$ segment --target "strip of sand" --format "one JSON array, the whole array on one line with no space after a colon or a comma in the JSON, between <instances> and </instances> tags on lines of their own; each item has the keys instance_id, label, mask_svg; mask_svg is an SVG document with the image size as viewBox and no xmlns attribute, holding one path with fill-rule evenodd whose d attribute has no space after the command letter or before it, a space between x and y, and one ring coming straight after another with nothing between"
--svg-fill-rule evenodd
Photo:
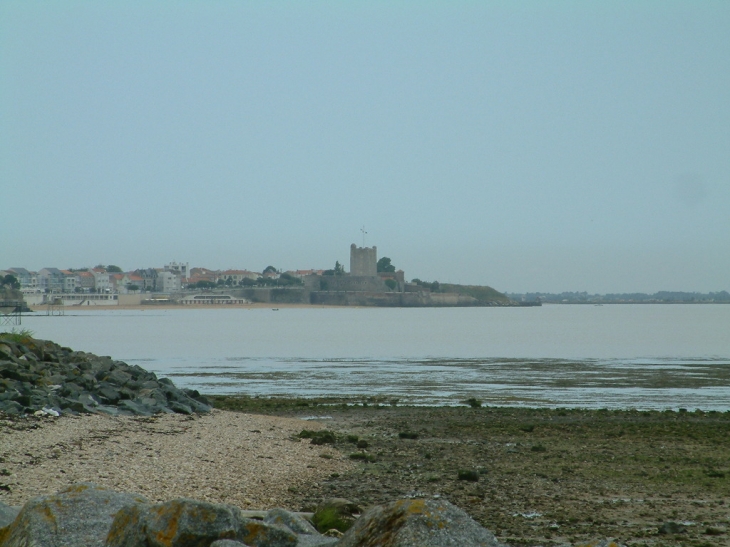
<instances>
[{"instance_id":1,"label":"strip of sand","mask_svg":"<svg viewBox=\"0 0 730 547\"><path fill-rule=\"evenodd\" d=\"M301 507L289 507L290 490L318 490L320 481L334 473L342 473L353 468L353 464L332 447L314 445L295 436L304 429L321 429L319 424L297 419L255 415L216 410L202 416L160 415L152 417L111 417L100 415L11 419L0 417L0 460L4 475L0 477L0 501L10 505L22 505L35 496L54 493L69 485L80 482L92 482L122 492L138 493L156 502L185 497L219 503L229 503L244 509L269 508L279 506L296 511Z\"/></svg>"},{"instance_id":2,"label":"strip of sand","mask_svg":"<svg viewBox=\"0 0 730 547\"><path fill-rule=\"evenodd\" d=\"M341 306L285 303L249 303L245 304L200 304L182 305L178 304L120 305L104 305L82 306L75 305L67 306L57 306L65 312L90 312L104 310L127 310L144 311L167 310L191 310L214 309L269 309L273 310L286 309L309 309L342 308L344 307L353 308L360 306ZM29 307L33 312L44 313L48 310L48 306L44 305L38 305Z\"/></svg>"}]
</instances>

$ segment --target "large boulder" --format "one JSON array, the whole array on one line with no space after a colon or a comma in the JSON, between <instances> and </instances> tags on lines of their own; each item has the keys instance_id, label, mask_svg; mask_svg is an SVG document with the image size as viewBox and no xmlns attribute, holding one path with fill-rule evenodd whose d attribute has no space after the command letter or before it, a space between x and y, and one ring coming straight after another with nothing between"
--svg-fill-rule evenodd
<instances>
[{"instance_id":1,"label":"large boulder","mask_svg":"<svg viewBox=\"0 0 730 547\"><path fill-rule=\"evenodd\" d=\"M9 547L102 547L110 527L117 512L121 509L147 502L145 498L132 494L119 493L91 484L83 483L74 485L56 494L38 497L27 502L10 526L0 530L0 546Z\"/></svg>"},{"instance_id":2,"label":"large boulder","mask_svg":"<svg viewBox=\"0 0 730 547\"><path fill-rule=\"evenodd\" d=\"M297 543L297 535L286 528L243 517L239 509L233 506L181 498L160 504L128 506L118 512L110 528L105 547L207 547L216 540L228 539L238 541L250 547L295 547Z\"/></svg>"},{"instance_id":3,"label":"large boulder","mask_svg":"<svg viewBox=\"0 0 730 547\"><path fill-rule=\"evenodd\" d=\"M317 531L310 522L300 515L291 512L281 508L275 508L268 511L263 521L268 524L287 527L295 533L308 535L317 534Z\"/></svg>"},{"instance_id":4,"label":"large boulder","mask_svg":"<svg viewBox=\"0 0 730 547\"><path fill-rule=\"evenodd\" d=\"M399 500L386 505L373 507L360 517L342 538L336 547L506 547L496 539L492 533L478 524L462 510L444 500L424 500Z\"/></svg>"},{"instance_id":5,"label":"large boulder","mask_svg":"<svg viewBox=\"0 0 730 547\"><path fill-rule=\"evenodd\" d=\"M337 538L329 537L319 534L313 525L301 515L279 508L275 508L268 511L264 519L264 523L276 526L284 527L297 534L298 538L297 547L321 547L335 544L338 540Z\"/></svg>"},{"instance_id":6,"label":"large boulder","mask_svg":"<svg viewBox=\"0 0 730 547\"><path fill-rule=\"evenodd\" d=\"M10 506L0 502L0 528L8 526L14 521L20 511L19 507Z\"/></svg>"}]
</instances>

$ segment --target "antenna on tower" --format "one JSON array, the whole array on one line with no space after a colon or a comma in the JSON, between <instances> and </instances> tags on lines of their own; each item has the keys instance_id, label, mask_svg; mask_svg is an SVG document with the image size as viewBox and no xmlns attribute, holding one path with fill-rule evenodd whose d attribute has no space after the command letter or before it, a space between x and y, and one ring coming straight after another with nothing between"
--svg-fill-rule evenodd
<instances>
[{"instance_id":1,"label":"antenna on tower","mask_svg":"<svg viewBox=\"0 0 730 547\"><path fill-rule=\"evenodd\" d=\"M365 229L365 228L364 224L360 230L362 233L363 243L363 247L365 247L365 236L367 233Z\"/></svg>"}]
</instances>

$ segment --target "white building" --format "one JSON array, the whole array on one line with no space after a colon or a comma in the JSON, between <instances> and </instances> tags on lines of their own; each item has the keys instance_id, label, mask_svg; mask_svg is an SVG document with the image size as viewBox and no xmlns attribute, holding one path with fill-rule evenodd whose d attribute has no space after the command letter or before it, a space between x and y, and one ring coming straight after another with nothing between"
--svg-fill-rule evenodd
<instances>
[{"instance_id":1,"label":"white building","mask_svg":"<svg viewBox=\"0 0 730 547\"><path fill-rule=\"evenodd\" d=\"M96 268L90 271L94 277L94 287L98 293L106 293L111 292L111 288L110 275L109 273L100 269Z\"/></svg>"},{"instance_id":2,"label":"white building","mask_svg":"<svg viewBox=\"0 0 730 547\"><path fill-rule=\"evenodd\" d=\"M189 263L178 263L174 261L164 266L164 270L170 272L174 273L178 275L183 279L189 278Z\"/></svg>"},{"instance_id":3,"label":"white building","mask_svg":"<svg viewBox=\"0 0 730 547\"><path fill-rule=\"evenodd\" d=\"M177 292L181 290L181 275L168 271L158 272L157 283L158 291L165 293Z\"/></svg>"}]
</instances>

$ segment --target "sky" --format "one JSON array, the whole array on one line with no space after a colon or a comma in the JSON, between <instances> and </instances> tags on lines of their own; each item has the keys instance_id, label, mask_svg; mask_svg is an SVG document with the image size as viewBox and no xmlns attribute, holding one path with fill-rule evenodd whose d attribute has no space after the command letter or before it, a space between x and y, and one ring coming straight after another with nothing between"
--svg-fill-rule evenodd
<instances>
[{"instance_id":1,"label":"sky","mask_svg":"<svg viewBox=\"0 0 730 547\"><path fill-rule=\"evenodd\" d=\"M0 4L0 267L63 268L116 264L126 270L162 266L172 260L213 269L326 269L339 261L349 268L349 244L374 246L410 279L489 285L503 292L630 292L730 290L730 1L366 1L201 1L47 2L3 0Z\"/></svg>"}]
</instances>

